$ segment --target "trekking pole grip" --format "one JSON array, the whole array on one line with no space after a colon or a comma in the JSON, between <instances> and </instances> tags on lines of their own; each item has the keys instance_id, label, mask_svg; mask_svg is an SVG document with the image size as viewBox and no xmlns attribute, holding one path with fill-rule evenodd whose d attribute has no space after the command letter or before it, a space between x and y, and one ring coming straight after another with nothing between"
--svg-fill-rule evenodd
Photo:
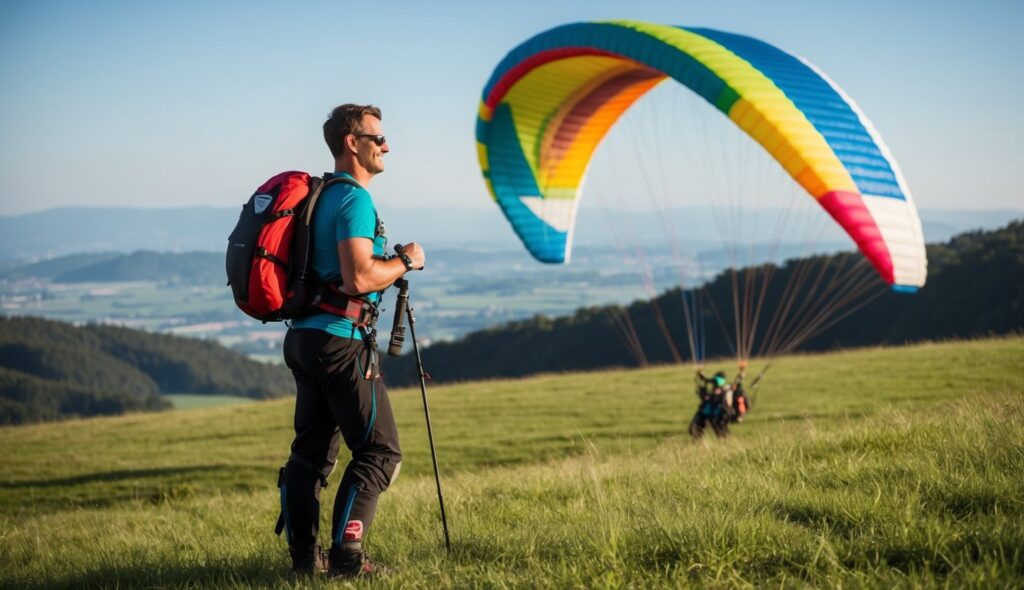
<instances>
[{"instance_id":1,"label":"trekking pole grip","mask_svg":"<svg viewBox=\"0 0 1024 590\"><path fill-rule=\"evenodd\" d=\"M391 336L387 353L391 356L395 357L400 356L405 339L406 327L403 325L408 307L408 281L402 277L395 281L394 285L398 287L399 291L396 297L396 305Z\"/></svg>"}]
</instances>

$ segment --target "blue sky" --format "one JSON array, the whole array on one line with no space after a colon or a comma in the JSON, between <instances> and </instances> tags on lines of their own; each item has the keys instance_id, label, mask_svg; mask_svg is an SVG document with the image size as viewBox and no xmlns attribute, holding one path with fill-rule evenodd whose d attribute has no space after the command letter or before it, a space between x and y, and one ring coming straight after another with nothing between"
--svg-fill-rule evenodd
<instances>
[{"instance_id":1,"label":"blue sky","mask_svg":"<svg viewBox=\"0 0 1024 590\"><path fill-rule=\"evenodd\" d=\"M906 175L920 208L1021 208L1024 182L1024 120L1021 110L1024 2L802 2L721 2L523 1L505 4L480 2L56 2L7 1L0 27L0 176L4 188L0 216L64 206L238 206L264 178L284 169L326 170L332 164L318 129L331 106L343 102L369 102L382 106L391 148L387 170L371 187L376 197L394 207L491 207L477 167L473 131L480 92L496 64L511 48L540 31L568 22L620 18L716 28L757 37L811 60L854 97L886 139Z\"/></svg>"}]
</instances>

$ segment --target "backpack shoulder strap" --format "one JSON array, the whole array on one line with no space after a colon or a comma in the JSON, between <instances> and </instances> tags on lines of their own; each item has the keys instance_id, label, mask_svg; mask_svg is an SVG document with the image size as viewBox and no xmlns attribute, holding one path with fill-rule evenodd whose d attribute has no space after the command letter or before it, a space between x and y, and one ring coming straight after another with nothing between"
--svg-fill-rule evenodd
<instances>
[{"instance_id":1,"label":"backpack shoulder strap","mask_svg":"<svg viewBox=\"0 0 1024 590\"><path fill-rule=\"evenodd\" d=\"M325 173L323 177L324 187L339 183L343 183L351 185L357 188L363 188L358 182L346 176L337 176L332 173Z\"/></svg>"},{"instance_id":2,"label":"backpack shoulder strap","mask_svg":"<svg viewBox=\"0 0 1024 590\"><path fill-rule=\"evenodd\" d=\"M303 221L308 227L310 224L312 219L312 215L319 197L324 187L324 183L322 179L318 177L311 177L309 187L309 195L304 210Z\"/></svg>"},{"instance_id":3,"label":"backpack shoulder strap","mask_svg":"<svg viewBox=\"0 0 1024 590\"><path fill-rule=\"evenodd\" d=\"M357 182L349 178L342 176L335 176L327 172L323 177L311 177L309 191L310 196L305 207L303 220L306 226L311 226L312 218L317 203L320 196L325 189L332 185L340 183L349 184L358 188L363 188Z\"/></svg>"}]
</instances>

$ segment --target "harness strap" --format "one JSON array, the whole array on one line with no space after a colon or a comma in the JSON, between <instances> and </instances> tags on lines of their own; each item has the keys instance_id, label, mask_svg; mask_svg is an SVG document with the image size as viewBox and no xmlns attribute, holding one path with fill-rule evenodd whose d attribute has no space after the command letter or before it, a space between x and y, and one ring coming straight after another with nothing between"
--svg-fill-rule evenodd
<instances>
[{"instance_id":1,"label":"harness strap","mask_svg":"<svg viewBox=\"0 0 1024 590\"><path fill-rule=\"evenodd\" d=\"M328 483L327 478L324 474L322 469L317 468L314 464L293 453L291 453L287 462L279 471L278 486L282 491L282 508L275 526L275 534L279 536L285 529L287 525L286 518L286 502L284 493L286 473L289 464L294 464L316 475L322 488L328 488Z\"/></svg>"},{"instance_id":2,"label":"harness strap","mask_svg":"<svg viewBox=\"0 0 1024 590\"><path fill-rule=\"evenodd\" d=\"M279 470L277 484L280 491L280 501L281 507L274 531L278 537L284 531L287 525L287 499L285 482L286 474L286 466L282 466ZM290 543L292 537L290 528L287 537Z\"/></svg>"},{"instance_id":3,"label":"harness strap","mask_svg":"<svg viewBox=\"0 0 1024 590\"><path fill-rule=\"evenodd\" d=\"M320 481L322 487L324 488L328 487L327 479L323 472L322 468L318 468L312 463L293 453L289 455L288 463L294 463L315 474Z\"/></svg>"},{"instance_id":4,"label":"harness strap","mask_svg":"<svg viewBox=\"0 0 1024 590\"><path fill-rule=\"evenodd\" d=\"M319 284L314 287L314 292L311 302L312 307L351 320L356 328L374 328L379 314L379 310L377 304L362 297L352 297L341 292L337 285L331 284Z\"/></svg>"},{"instance_id":5,"label":"harness strap","mask_svg":"<svg viewBox=\"0 0 1024 590\"><path fill-rule=\"evenodd\" d=\"M367 359L363 376L363 380L372 380L376 378L379 373L379 361L376 340L376 329L372 326L358 326L366 349Z\"/></svg>"}]
</instances>

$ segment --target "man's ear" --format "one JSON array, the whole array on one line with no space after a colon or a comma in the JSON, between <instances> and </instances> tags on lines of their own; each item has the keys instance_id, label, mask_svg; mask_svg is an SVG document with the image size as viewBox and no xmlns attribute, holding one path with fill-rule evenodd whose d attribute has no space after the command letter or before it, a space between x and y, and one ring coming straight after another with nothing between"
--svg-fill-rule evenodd
<instances>
[{"instance_id":1,"label":"man's ear","mask_svg":"<svg viewBox=\"0 0 1024 590\"><path fill-rule=\"evenodd\" d=\"M353 134L348 134L350 135L346 135L345 140L346 147L353 153L357 153L357 142L358 138Z\"/></svg>"}]
</instances>

